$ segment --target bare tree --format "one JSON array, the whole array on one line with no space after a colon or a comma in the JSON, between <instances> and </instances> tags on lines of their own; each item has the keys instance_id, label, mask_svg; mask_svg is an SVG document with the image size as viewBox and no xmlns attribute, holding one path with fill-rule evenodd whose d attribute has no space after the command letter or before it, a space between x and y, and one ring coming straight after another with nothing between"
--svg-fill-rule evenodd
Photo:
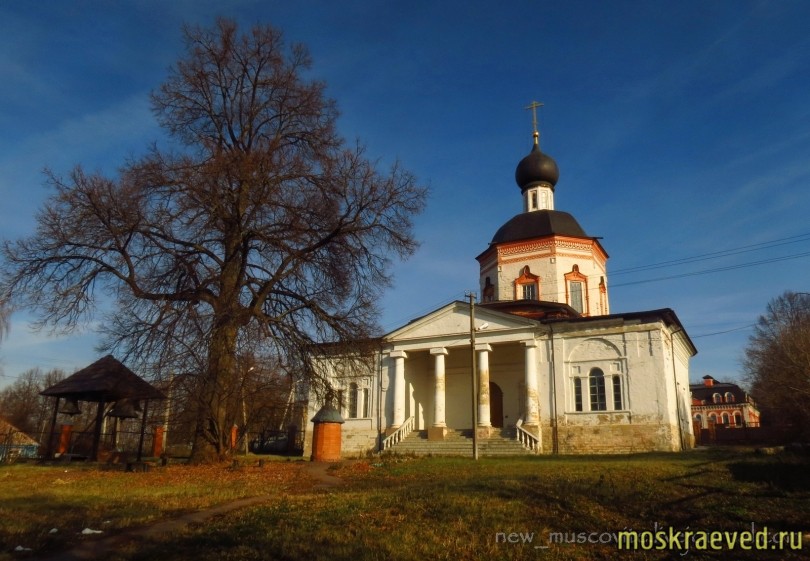
<instances>
[{"instance_id":1,"label":"bare tree","mask_svg":"<svg viewBox=\"0 0 810 561\"><path fill-rule=\"evenodd\" d=\"M2 341L8 334L10 327L10 320L11 310L3 300L0 300L0 341Z\"/></svg>"},{"instance_id":2,"label":"bare tree","mask_svg":"<svg viewBox=\"0 0 810 561\"><path fill-rule=\"evenodd\" d=\"M411 218L423 208L426 193L399 164L382 173L377 162L368 159L361 144L349 145L336 133L336 104L324 96L324 83L303 78L311 62L304 46L286 48L280 31L261 25L240 36L232 21L219 20L213 29L186 28L186 55L172 68L166 82L152 95L153 109L159 122L178 143L172 151L153 146L143 158L125 164L117 178L88 173L78 166L65 178L50 174L55 191L39 214L37 234L3 246L5 268L0 297L40 310L42 326L70 329L93 315L97 289L108 291L117 300L116 322L110 324L110 345L134 357L188 353L198 339L204 348L194 349L200 362L195 394L198 398L192 462L228 455L229 403L240 380L237 361L238 344L243 334L261 334L265 345L305 375L313 374L309 358L313 346L324 342L351 343L376 332L377 298L389 282L390 258L408 256L415 250Z\"/></svg>"},{"instance_id":3,"label":"bare tree","mask_svg":"<svg viewBox=\"0 0 810 561\"><path fill-rule=\"evenodd\" d=\"M55 369L45 372L37 368L24 371L14 382L0 391L0 415L20 430L35 438L41 442L45 441L45 432L48 428L48 421L52 412L53 403L52 399L40 395L40 392L65 378L65 373L59 369Z\"/></svg>"},{"instance_id":4,"label":"bare tree","mask_svg":"<svg viewBox=\"0 0 810 561\"><path fill-rule=\"evenodd\" d=\"M760 317L745 351L745 370L755 396L762 407L774 420L789 423L798 428L802 427L808 435L806 427L810 426L810 294L786 292L768 303L766 314Z\"/></svg>"}]
</instances>

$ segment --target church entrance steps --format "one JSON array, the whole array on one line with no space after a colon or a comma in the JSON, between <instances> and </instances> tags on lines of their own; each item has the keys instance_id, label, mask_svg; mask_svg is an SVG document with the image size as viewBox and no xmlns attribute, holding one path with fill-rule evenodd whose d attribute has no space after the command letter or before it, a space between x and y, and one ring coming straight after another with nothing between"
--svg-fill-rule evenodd
<instances>
[{"instance_id":1,"label":"church entrance steps","mask_svg":"<svg viewBox=\"0 0 810 561\"><path fill-rule=\"evenodd\" d=\"M428 440L428 431L414 431L390 449L393 453L404 454L444 456L472 456L472 429L448 431L444 441ZM490 437L485 439L478 438L478 448L480 456L504 456L531 455L532 452L523 447L515 438L515 429L510 427L505 429L495 429Z\"/></svg>"}]
</instances>

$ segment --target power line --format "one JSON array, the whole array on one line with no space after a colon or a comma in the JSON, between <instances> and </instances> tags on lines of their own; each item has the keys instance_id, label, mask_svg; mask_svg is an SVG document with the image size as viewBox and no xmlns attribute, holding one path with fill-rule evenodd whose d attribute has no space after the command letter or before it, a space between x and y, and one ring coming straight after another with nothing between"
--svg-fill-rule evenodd
<instances>
[{"instance_id":1,"label":"power line","mask_svg":"<svg viewBox=\"0 0 810 561\"><path fill-rule=\"evenodd\" d=\"M686 277L703 275L750 267L777 262L801 258L810 256L810 252L801 253L739 264L713 268L661 277L631 281L615 284L611 284L609 288L612 288L663 281Z\"/></svg>"},{"instance_id":2,"label":"power line","mask_svg":"<svg viewBox=\"0 0 810 561\"><path fill-rule=\"evenodd\" d=\"M675 259L661 262L615 270L610 273L612 276L619 275L628 274L641 271L663 268L690 263L757 251L805 241L810 241L810 233L806 233L764 242L731 248L724 250Z\"/></svg>"},{"instance_id":3,"label":"power line","mask_svg":"<svg viewBox=\"0 0 810 561\"><path fill-rule=\"evenodd\" d=\"M756 324L749 324L744 326L743 326L726 330L708 333L693 336L689 335L691 339L695 339L700 338L707 337L724 334L739 331L746 330L756 326Z\"/></svg>"}]
</instances>

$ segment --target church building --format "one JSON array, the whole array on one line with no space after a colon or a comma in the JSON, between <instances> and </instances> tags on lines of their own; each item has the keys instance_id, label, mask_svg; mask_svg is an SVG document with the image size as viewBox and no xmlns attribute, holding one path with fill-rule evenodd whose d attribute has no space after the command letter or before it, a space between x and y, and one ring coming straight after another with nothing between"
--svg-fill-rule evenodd
<instances>
[{"instance_id":1,"label":"church building","mask_svg":"<svg viewBox=\"0 0 810 561\"><path fill-rule=\"evenodd\" d=\"M339 376L333 381L335 404L342 416L342 455L350 456L373 450L461 453L472 448L472 430L484 454L505 439L525 453L560 454L623 453L650 451L679 451L694 446L690 408L689 360L697 351L673 310L666 308L647 311L610 313L607 254L598 237L589 236L572 215L554 208L559 171L555 161L541 151L536 127L531 152L518 163L515 174L522 210L496 231L490 243L478 256L481 302L455 300L381 337L373 369ZM305 456L310 454L312 418L325 403L310 399L305 438Z\"/></svg>"}]
</instances>

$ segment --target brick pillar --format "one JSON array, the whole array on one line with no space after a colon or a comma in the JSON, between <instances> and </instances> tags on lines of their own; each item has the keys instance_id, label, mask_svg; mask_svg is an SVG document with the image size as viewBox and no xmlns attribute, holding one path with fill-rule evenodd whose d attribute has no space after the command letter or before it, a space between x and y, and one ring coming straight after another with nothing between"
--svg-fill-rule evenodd
<instances>
[{"instance_id":1,"label":"brick pillar","mask_svg":"<svg viewBox=\"0 0 810 561\"><path fill-rule=\"evenodd\" d=\"M152 450L151 457L159 457L163 453L164 443L164 430L163 426L159 425L154 427L153 436L152 446Z\"/></svg>"},{"instance_id":2,"label":"brick pillar","mask_svg":"<svg viewBox=\"0 0 810 561\"><path fill-rule=\"evenodd\" d=\"M62 424L60 427L60 433L57 451L58 454L66 454L70 446L71 435L72 431L72 425L66 424Z\"/></svg>"}]
</instances>

